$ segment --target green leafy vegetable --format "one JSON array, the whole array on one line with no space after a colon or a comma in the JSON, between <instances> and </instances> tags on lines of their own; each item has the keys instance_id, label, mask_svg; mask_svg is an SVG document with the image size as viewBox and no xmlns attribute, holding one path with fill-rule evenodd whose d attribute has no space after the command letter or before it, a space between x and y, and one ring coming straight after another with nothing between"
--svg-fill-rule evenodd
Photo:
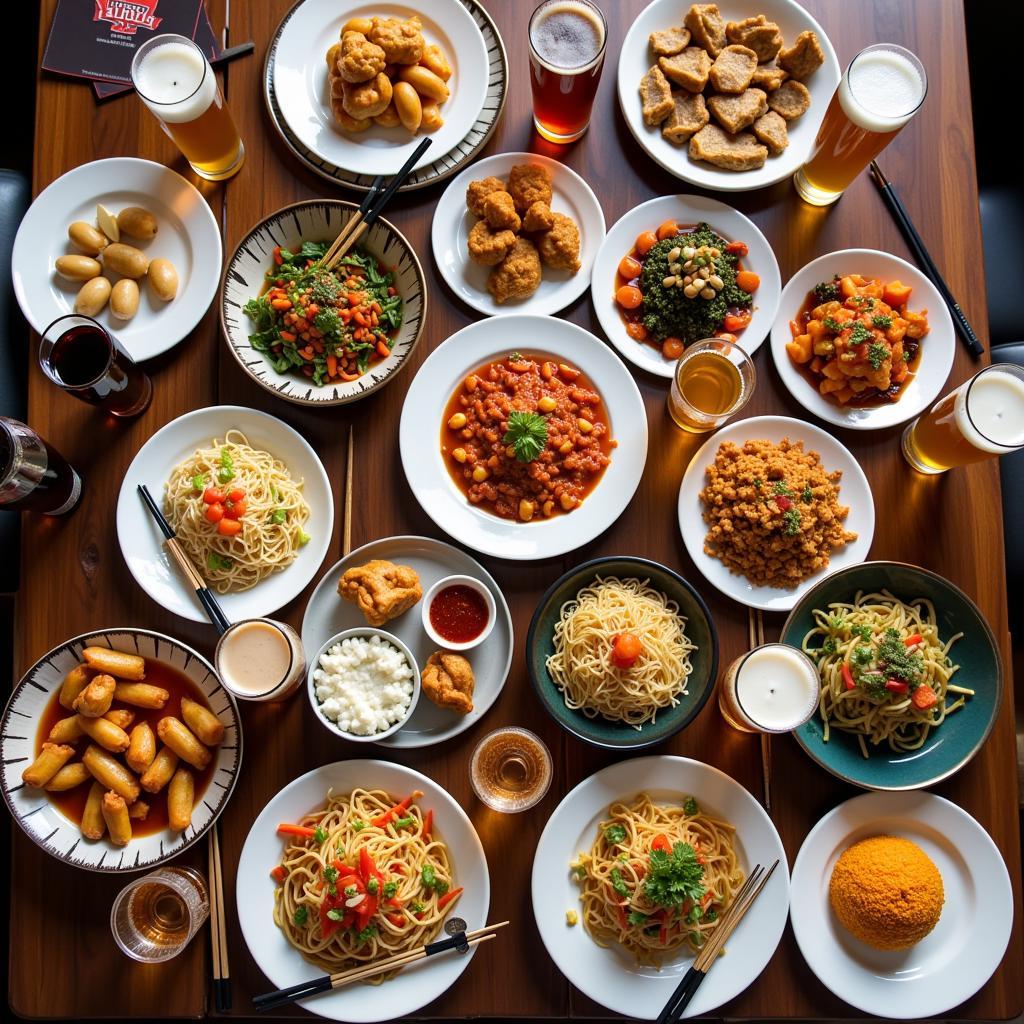
<instances>
[{"instance_id":1,"label":"green leafy vegetable","mask_svg":"<svg viewBox=\"0 0 1024 1024\"><path fill-rule=\"evenodd\" d=\"M705 888L702 882L704 869L697 859L697 855L692 845L685 843L674 843L671 854L659 849L652 850L650 856L650 866L643 884L644 897L651 903L662 908L677 908L689 899L696 901L703 897Z\"/></svg>"},{"instance_id":2,"label":"green leafy vegetable","mask_svg":"<svg viewBox=\"0 0 1024 1024\"><path fill-rule=\"evenodd\" d=\"M313 840L319 844L325 842L328 837L328 832L318 825L314 830Z\"/></svg>"},{"instance_id":3,"label":"green leafy vegetable","mask_svg":"<svg viewBox=\"0 0 1024 1024\"><path fill-rule=\"evenodd\" d=\"M215 552L208 552L206 562L207 568L213 571L227 571L233 566L233 560L225 556L220 555Z\"/></svg>"},{"instance_id":4,"label":"green leafy vegetable","mask_svg":"<svg viewBox=\"0 0 1024 1024\"><path fill-rule=\"evenodd\" d=\"M697 802L694 797L690 796L685 799L683 806L684 813L690 817L699 813L699 807Z\"/></svg>"},{"instance_id":5,"label":"green leafy vegetable","mask_svg":"<svg viewBox=\"0 0 1024 1024\"><path fill-rule=\"evenodd\" d=\"M229 451L226 447L221 449L219 461L220 467L217 474L218 481L221 483L226 483L233 479L235 474L233 460Z\"/></svg>"},{"instance_id":6,"label":"green leafy vegetable","mask_svg":"<svg viewBox=\"0 0 1024 1024\"><path fill-rule=\"evenodd\" d=\"M295 925L300 927L306 924L308 916L308 908L304 905L297 908L293 916L293 921Z\"/></svg>"},{"instance_id":7,"label":"green leafy vegetable","mask_svg":"<svg viewBox=\"0 0 1024 1024\"><path fill-rule=\"evenodd\" d=\"M390 899L394 897L397 891L397 883L393 881L389 881L385 885L382 893L385 899Z\"/></svg>"},{"instance_id":8,"label":"green leafy vegetable","mask_svg":"<svg viewBox=\"0 0 1024 1024\"><path fill-rule=\"evenodd\" d=\"M630 896L630 892L622 876L621 871L617 868L613 868L610 874L614 891L622 897L627 898Z\"/></svg>"},{"instance_id":9,"label":"green leafy vegetable","mask_svg":"<svg viewBox=\"0 0 1024 1024\"><path fill-rule=\"evenodd\" d=\"M508 419L508 428L502 442L513 447L517 461L527 463L535 460L541 453L546 445L548 436L548 428L546 419L538 414L515 410L510 413Z\"/></svg>"},{"instance_id":10,"label":"green leafy vegetable","mask_svg":"<svg viewBox=\"0 0 1024 1024\"><path fill-rule=\"evenodd\" d=\"M648 921L648 916L644 914L634 910L627 915L627 920L630 925L641 927L645 926Z\"/></svg>"},{"instance_id":11,"label":"green leafy vegetable","mask_svg":"<svg viewBox=\"0 0 1024 1024\"><path fill-rule=\"evenodd\" d=\"M199 491L205 490L206 484L206 475L198 474L192 477L192 486L194 490Z\"/></svg>"},{"instance_id":12,"label":"green leafy vegetable","mask_svg":"<svg viewBox=\"0 0 1024 1024\"><path fill-rule=\"evenodd\" d=\"M360 819L356 818L349 823L351 828L355 831L358 832L367 827L367 823Z\"/></svg>"},{"instance_id":13,"label":"green leafy vegetable","mask_svg":"<svg viewBox=\"0 0 1024 1024\"><path fill-rule=\"evenodd\" d=\"M604 836L607 842L612 845L617 845L625 841L627 834L625 827L615 822L604 830Z\"/></svg>"},{"instance_id":14,"label":"green leafy vegetable","mask_svg":"<svg viewBox=\"0 0 1024 1024\"><path fill-rule=\"evenodd\" d=\"M277 525L281 525L285 523L287 518L287 511L282 508L278 508L271 511L269 518L270 522Z\"/></svg>"}]
</instances>

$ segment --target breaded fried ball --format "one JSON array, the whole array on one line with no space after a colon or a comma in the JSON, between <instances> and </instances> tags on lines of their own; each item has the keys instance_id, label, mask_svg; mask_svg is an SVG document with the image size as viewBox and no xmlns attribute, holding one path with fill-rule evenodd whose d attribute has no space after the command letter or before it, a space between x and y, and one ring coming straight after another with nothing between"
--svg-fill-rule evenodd
<instances>
[{"instance_id":1,"label":"breaded fried ball","mask_svg":"<svg viewBox=\"0 0 1024 1024\"><path fill-rule=\"evenodd\" d=\"M552 214L552 227L538 236L537 245L540 257L543 262L554 269L566 270L576 273L580 268L580 237L577 225L570 217L558 212Z\"/></svg>"},{"instance_id":2,"label":"breaded fried ball","mask_svg":"<svg viewBox=\"0 0 1024 1024\"><path fill-rule=\"evenodd\" d=\"M369 81L384 70L386 63L384 50L376 44L370 42L361 33L349 32L342 37L340 56L337 62L340 75L346 82L359 83Z\"/></svg>"},{"instance_id":3,"label":"breaded fried ball","mask_svg":"<svg viewBox=\"0 0 1024 1024\"><path fill-rule=\"evenodd\" d=\"M406 20L395 18L383 18L375 17L368 37L370 41L383 49L388 62L405 65L418 63L424 54L425 44L421 29L421 22L415 17Z\"/></svg>"},{"instance_id":4,"label":"breaded fried ball","mask_svg":"<svg viewBox=\"0 0 1024 1024\"><path fill-rule=\"evenodd\" d=\"M550 229L553 223L552 212L548 204L542 201L537 201L530 205L522 219L522 230L529 232L546 231Z\"/></svg>"},{"instance_id":5,"label":"breaded fried ball","mask_svg":"<svg viewBox=\"0 0 1024 1024\"><path fill-rule=\"evenodd\" d=\"M483 179L471 181L467 188L466 199L468 209L477 218L484 216L483 202L487 195L495 191L505 191L505 183L496 177L490 176Z\"/></svg>"},{"instance_id":6,"label":"breaded fried ball","mask_svg":"<svg viewBox=\"0 0 1024 1024\"><path fill-rule=\"evenodd\" d=\"M540 285L542 272L540 259L536 248L532 242L525 238L519 237L509 252L489 276L487 286L496 303L501 304L509 300L526 298L533 294Z\"/></svg>"},{"instance_id":7,"label":"breaded fried ball","mask_svg":"<svg viewBox=\"0 0 1024 1024\"><path fill-rule=\"evenodd\" d=\"M489 225L495 230L506 229L516 232L520 231L521 220L515 208L514 202L510 194L504 191L495 191L488 194L485 198L483 204L484 217Z\"/></svg>"},{"instance_id":8,"label":"breaded fried ball","mask_svg":"<svg viewBox=\"0 0 1024 1024\"><path fill-rule=\"evenodd\" d=\"M343 99L339 97L332 97L331 104L332 113L338 126L347 132L356 133L367 130L374 122L368 118L353 118L344 108Z\"/></svg>"},{"instance_id":9,"label":"breaded fried ball","mask_svg":"<svg viewBox=\"0 0 1024 1024\"><path fill-rule=\"evenodd\" d=\"M355 84L344 81L343 96L343 105L346 112L352 117L358 119L370 119L385 112L392 100L393 90L391 82L386 75L380 72L371 81Z\"/></svg>"},{"instance_id":10,"label":"breaded fried ball","mask_svg":"<svg viewBox=\"0 0 1024 1024\"><path fill-rule=\"evenodd\" d=\"M494 266L500 262L512 248L516 241L516 235L506 228L494 232L485 220L479 220L471 230L468 239L468 253L472 261L484 266Z\"/></svg>"},{"instance_id":11,"label":"breaded fried ball","mask_svg":"<svg viewBox=\"0 0 1024 1024\"><path fill-rule=\"evenodd\" d=\"M514 166L509 173L507 190L512 196L518 211L523 214L533 203L540 201L550 205L552 199L551 178L546 168L538 165L523 164Z\"/></svg>"},{"instance_id":12,"label":"breaded fried ball","mask_svg":"<svg viewBox=\"0 0 1024 1024\"><path fill-rule=\"evenodd\" d=\"M464 656L453 652L437 651L431 654L421 674L422 693L437 706L465 715L470 713L473 709L472 697L475 684L475 679L471 664Z\"/></svg>"}]
</instances>

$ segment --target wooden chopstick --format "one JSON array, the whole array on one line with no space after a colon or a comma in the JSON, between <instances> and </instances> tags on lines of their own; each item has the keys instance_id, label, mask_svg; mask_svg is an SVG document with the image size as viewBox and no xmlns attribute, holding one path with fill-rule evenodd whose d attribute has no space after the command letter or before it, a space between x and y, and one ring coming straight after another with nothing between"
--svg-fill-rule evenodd
<instances>
[{"instance_id":1,"label":"wooden chopstick","mask_svg":"<svg viewBox=\"0 0 1024 1024\"><path fill-rule=\"evenodd\" d=\"M771 814L771 775L772 761L771 734L762 732L760 737L763 795L763 804L767 812ZM764 645L765 637L763 614L760 609L748 608L748 642L751 650Z\"/></svg>"},{"instance_id":2,"label":"wooden chopstick","mask_svg":"<svg viewBox=\"0 0 1024 1024\"><path fill-rule=\"evenodd\" d=\"M354 444L354 425L350 425L348 439L346 469L342 541L342 555L347 556L351 551L351 543L353 488Z\"/></svg>"},{"instance_id":3,"label":"wooden chopstick","mask_svg":"<svg viewBox=\"0 0 1024 1024\"><path fill-rule=\"evenodd\" d=\"M458 936L436 941L392 956L380 961L307 981L282 989L255 996L252 1001L255 1007L261 1011L272 1009L309 996L338 988L386 972L404 967L433 955L458 947ZM474 946L494 938L497 931L508 925L508 920L468 932L463 936L468 946Z\"/></svg>"},{"instance_id":4,"label":"wooden chopstick","mask_svg":"<svg viewBox=\"0 0 1024 1024\"><path fill-rule=\"evenodd\" d=\"M212 958L214 983L215 1006L218 1011L229 1011L232 1005L226 931L222 866L217 825L216 821L211 828L208 845L208 862Z\"/></svg>"},{"instance_id":5,"label":"wooden chopstick","mask_svg":"<svg viewBox=\"0 0 1024 1024\"><path fill-rule=\"evenodd\" d=\"M952 317L958 334L972 355L978 357L984 353L984 349L930 254L893 186L882 172L875 160L870 162L870 173L880 191L885 202L919 265L939 291Z\"/></svg>"},{"instance_id":6,"label":"wooden chopstick","mask_svg":"<svg viewBox=\"0 0 1024 1024\"><path fill-rule=\"evenodd\" d=\"M334 256L352 233L358 226L372 205L384 181L384 175L377 175L373 180L357 211L346 223L337 237L319 262L329 269L333 262Z\"/></svg>"}]
</instances>

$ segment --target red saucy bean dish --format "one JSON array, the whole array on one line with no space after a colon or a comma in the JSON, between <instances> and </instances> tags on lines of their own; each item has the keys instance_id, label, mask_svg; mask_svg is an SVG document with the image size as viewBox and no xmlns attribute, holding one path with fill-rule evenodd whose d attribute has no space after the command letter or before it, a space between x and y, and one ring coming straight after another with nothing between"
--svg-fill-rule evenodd
<instances>
[{"instance_id":1,"label":"red saucy bean dish","mask_svg":"<svg viewBox=\"0 0 1024 1024\"><path fill-rule=\"evenodd\" d=\"M525 522L572 512L598 484L616 446L601 396L580 369L551 356L514 354L481 365L468 374L446 404L439 445L451 477L471 504L504 519Z\"/></svg>"}]
</instances>

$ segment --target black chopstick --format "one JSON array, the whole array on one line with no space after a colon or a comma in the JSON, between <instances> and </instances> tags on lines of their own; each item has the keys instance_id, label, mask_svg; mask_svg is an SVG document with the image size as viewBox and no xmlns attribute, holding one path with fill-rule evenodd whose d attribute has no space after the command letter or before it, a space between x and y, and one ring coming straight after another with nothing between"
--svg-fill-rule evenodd
<instances>
[{"instance_id":1,"label":"black chopstick","mask_svg":"<svg viewBox=\"0 0 1024 1024\"><path fill-rule=\"evenodd\" d=\"M164 535L168 549L186 577L204 608L208 617L220 634L225 633L231 624L216 599L190 561L177 540L175 532L164 516L145 484L138 484L137 489L147 507Z\"/></svg>"},{"instance_id":2,"label":"black chopstick","mask_svg":"<svg viewBox=\"0 0 1024 1024\"><path fill-rule=\"evenodd\" d=\"M424 137L403 165L401 169L396 173L387 186L377 197L365 215L364 222L368 227L373 224L395 192L404 184L421 156L432 143L432 138Z\"/></svg>"},{"instance_id":3,"label":"black chopstick","mask_svg":"<svg viewBox=\"0 0 1024 1024\"><path fill-rule=\"evenodd\" d=\"M211 65L215 67L219 67L254 51L254 43L250 41L229 48L222 51L220 55L210 61Z\"/></svg>"},{"instance_id":4,"label":"black chopstick","mask_svg":"<svg viewBox=\"0 0 1024 1024\"><path fill-rule=\"evenodd\" d=\"M870 168L872 177L882 194L884 200L901 231L917 262L939 291L953 319L957 332L973 356L978 357L984 353L984 349L929 253L893 186L884 175L876 161L871 161Z\"/></svg>"},{"instance_id":5,"label":"black chopstick","mask_svg":"<svg viewBox=\"0 0 1024 1024\"><path fill-rule=\"evenodd\" d=\"M359 213L365 215L368 211L373 203L383 184L385 179L384 175L378 174L373 179L366 194L363 199L359 207Z\"/></svg>"}]
</instances>

